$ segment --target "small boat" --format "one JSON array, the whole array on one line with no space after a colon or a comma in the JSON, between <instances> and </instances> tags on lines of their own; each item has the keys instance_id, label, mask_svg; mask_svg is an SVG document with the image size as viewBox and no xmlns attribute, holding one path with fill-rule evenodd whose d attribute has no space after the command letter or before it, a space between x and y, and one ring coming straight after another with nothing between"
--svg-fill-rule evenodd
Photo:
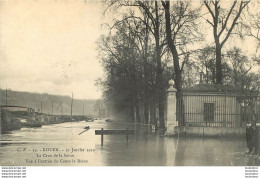
<instances>
[{"instance_id":1,"label":"small boat","mask_svg":"<svg viewBox=\"0 0 260 178\"><path fill-rule=\"evenodd\" d=\"M84 129L81 133L77 134L80 135L85 132L89 130L90 128L91 127L88 126L84 127L85 131Z\"/></svg>"},{"instance_id":2,"label":"small boat","mask_svg":"<svg viewBox=\"0 0 260 178\"><path fill-rule=\"evenodd\" d=\"M91 128L89 126L85 126L87 127L85 127L83 128L87 130Z\"/></svg>"},{"instance_id":3,"label":"small boat","mask_svg":"<svg viewBox=\"0 0 260 178\"><path fill-rule=\"evenodd\" d=\"M83 117L86 122L93 122L94 120L95 119L91 116L85 116Z\"/></svg>"},{"instance_id":4,"label":"small boat","mask_svg":"<svg viewBox=\"0 0 260 178\"><path fill-rule=\"evenodd\" d=\"M113 120L109 119L104 120L107 122L113 122Z\"/></svg>"}]
</instances>

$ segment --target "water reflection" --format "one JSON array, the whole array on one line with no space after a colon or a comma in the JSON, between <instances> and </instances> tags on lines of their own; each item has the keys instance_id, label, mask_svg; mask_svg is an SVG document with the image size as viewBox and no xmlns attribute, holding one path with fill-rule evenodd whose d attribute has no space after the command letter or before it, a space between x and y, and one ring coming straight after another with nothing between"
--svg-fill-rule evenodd
<instances>
[{"instance_id":1,"label":"water reflection","mask_svg":"<svg viewBox=\"0 0 260 178\"><path fill-rule=\"evenodd\" d=\"M15 131L2 135L0 145L0 161L1 165L15 165L38 166L55 166L59 165L64 166L121 166L247 166L260 165L259 158L248 157L243 154L246 149L246 144L244 139L240 138L213 138L183 137L165 137L156 132L152 132L148 126L123 123L117 123L113 122L109 123L97 120L93 122L80 122L66 123L44 126L41 128L24 128L19 131ZM104 135L104 145L102 148L100 135L95 135L95 130L100 128L109 129L136 129L136 135L129 135L129 140L127 143L125 135ZM59 151L49 152L45 153L51 155L66 153L67 157L60 157L58 163L52 162L38 162L38 159L42 160L47 159L55 159L53 158L38 158L36 153L31 150L36 149L42 151L43 148L59 148ZM71 153L71 148L78 149L93 149L96 151L80 152L81 151ZM90 126L90 130L78 135L83 131L85 126ZM78 160L87 160L87 162L78 162ZM65 152L66 149L70 149L70 152ZM21 150L26 149L26 151L18 151L19 148ZM73 158L76 162L70 162ZM37 161L32 163L29 160ZM60 162L61 158L64 161Z\"/></svg>"}]
</instances>

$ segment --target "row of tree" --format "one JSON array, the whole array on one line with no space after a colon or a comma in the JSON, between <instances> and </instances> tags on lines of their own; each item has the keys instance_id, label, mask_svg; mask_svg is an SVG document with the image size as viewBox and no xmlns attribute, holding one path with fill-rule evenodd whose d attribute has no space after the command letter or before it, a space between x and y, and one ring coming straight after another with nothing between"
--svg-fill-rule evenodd
<instances>
[{"instance_id":1,"label":"row of tree","mask_svg":"<svg viewBox=\"0 0 260 178\"><path fill-rule=\"evenodd\" d=\"M148 123L155 124L159 119L161 128L165 127L164 116L166 96L169 79L174 79L177 92L178 106L182 108L182 88L194 85L198 80L199 73L203 74L205 83L220 84L224 84L228 81L233 84L240 87L256 87L258 76L250 71L257 59L253 60L245 55L240 48L235 48L226 50L224 47L230 37L235 34L241 37L248 35L255 37L259 41L257 30L259 30L259 22L253 20L249 22L247 17L254 17L252 14L248 15L249 1L237 1L227 2L213 1L194 2L186 1L110 1L104 2L107 8L105 13L113 12L117 14L117 18L113 19L113 24L107 24L109 32L105 35L101 36L98 43L101 61L105 70L106 78L97 82L103 87L105 100L108 106L116 113L131 120L135 118L137 122ZM203 30L208 23L210 25L213 42L211 45L203 46L207 32ZM252 24L256 25L254 29L250 28Z\"/></svg>"}]
</instances>

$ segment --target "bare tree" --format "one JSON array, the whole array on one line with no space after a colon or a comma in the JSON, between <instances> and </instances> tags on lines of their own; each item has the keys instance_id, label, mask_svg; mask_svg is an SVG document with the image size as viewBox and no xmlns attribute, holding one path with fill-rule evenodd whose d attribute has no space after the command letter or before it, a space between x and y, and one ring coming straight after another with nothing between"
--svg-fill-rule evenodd
<instances>
[{"instance_id":1,"label":"bare tree","mask_svg":"<svg viewBox=\"0 0 260 178\"><path fill-rule=\"evenodd\" d=\"M162 31L163 29L161 25L163 14L162 16L163 11L159 8L158 3L157 1L108 1L108 6L109 8L114 7L117 9L124 7L133 7L132 11L130 10L128 14L124 17L122 21L130 19L136 19L140 21L142 26L146 26L146 27L152 35L154 37L153 40L155 43L154 47L154 51L156 63L156 87L155 96L157 97L157 101L159 108L159 113L160 127L163 128L165 127L164 120L164 96L165 94L163 86L164 86L163 81L162 75L163 75L162 59L163 53L163 49L166 44L162 38L164 33ZM140 12L146 16L146 20L145 20L138 15L137 16L134 12L138 9L134 9L134 8L138 8Z\"/></svg>"},{"instance_id":2,"label":"bare tree","mask_svg":"<svg viewBox=\"0 0 260 178\"><path fill-rule=\"evenodd\" d=\"M165 15L166 35L167 39L167 43L172 55L173 59L173 63L175 75L175 86L177 90L177 116L181 124L185 123L184 122L183 118L180 114L183 108L182 93L182 84L183 86L182 75L183 69L189 58L189 55L186 55L182 63L180 61L180 55L177 51L183 51L182 45L186 45L190 43L198 37L195 33L197 25L195 22L199 15L198 16L199 9L191 9L191 4L188 2L178 1L174 3L172 7L173 11L171 9L170 1L161 1L164 8Z\"/></svg>"},{"instance_id":3,"label":"bare tree","mask_svg":"<svg viewBox=\"0 0 260 178\"><path fill-rule=\"evenodd\" d=\"M239 20L243 10L247 7L249 1L233 1L228 9L227 9L223 7L227 5L227 1L221 8L220 1L218 0L214 0L216 1L204 1L204 4L209 13L211 17L211 20L207 19L205 20L212 26L215 45L216 57L216 82L217 84L221 84L223 79L222 68L222 49L225 44L238 24L238 20Z\"/></svg>"},{"instance_id":4,"label":"bare tree","mask_svg":"<svg viewBox=\"0 0 260 178\"><path fill-rule=\"evenodd\" d=\"M243 23L242 22L242 27L245 27L245 35L253 37L253 38L257 40L257 48L256 50L257 52L260 46L260 14L258 10L260 7L260 3L259 1L255 1L251 3L249 7L249 17L247 21ZM241 31L241 35L244 35L242 32ZM244 29L240 30L243 31L243 30Z\"/></svg>"},{"instance_id":5,"label":"bare tree","mask_svg":"<svg viewBox=\"0 0 260 178\"><path fill-rule=\"evenodd\" d=\"M235 86L243 88L245 87L248 79L250 78L248 74L252 68L252 64L248 59L248 57L243 54L241 49L237 48L232 48L234 49L229 50L226 55L225 55L229 63L230 69L229 74L232 79Z\"/></svg>"}]
</instances>

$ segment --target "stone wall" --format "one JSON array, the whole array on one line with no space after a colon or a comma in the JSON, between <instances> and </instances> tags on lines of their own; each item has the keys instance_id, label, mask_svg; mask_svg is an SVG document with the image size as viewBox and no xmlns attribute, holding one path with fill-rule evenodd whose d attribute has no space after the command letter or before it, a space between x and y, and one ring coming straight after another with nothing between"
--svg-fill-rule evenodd
<instances>
[{"instance_id":1,"label":"stone wall","mask_svg":"<svg viewBox=\"0 0 260 178\"><path fill-rule=\"evenodd\" d=\"M195 136L216 137L226 136L235 137L245 137L245 134L246 128L236 128L216 127L181 127L181 134L184 134L190 136Z\"/></svg>"}]
</instances>

